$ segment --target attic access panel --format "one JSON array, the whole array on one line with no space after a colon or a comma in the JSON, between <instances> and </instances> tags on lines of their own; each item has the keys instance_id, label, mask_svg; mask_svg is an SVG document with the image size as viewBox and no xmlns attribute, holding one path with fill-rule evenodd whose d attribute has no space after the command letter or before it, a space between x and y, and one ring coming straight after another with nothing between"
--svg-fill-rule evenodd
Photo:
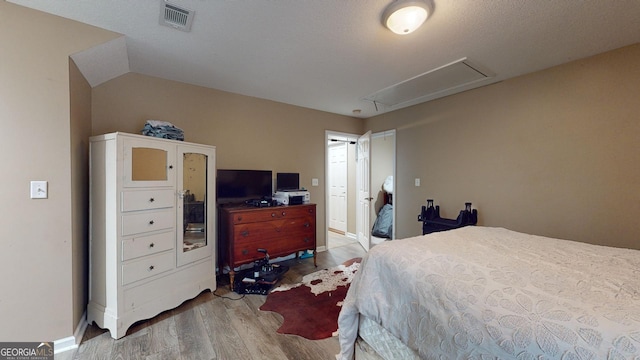
<instances>
[{"instance_id":1,"label":"attic access panel","mask_svg":"<svg viewBox=\"0 0 640 360\"><path fill-rule=\"evenodd\" d=\"M426 100L435 98L439 95L452 90L493 78L495 74L488 70L473 63L466 58L459 60L419 75L412 78L378 91L364 98L366 100L389 107L393 107L416 100L421 99Z\"/></svg>"}]
</instances>

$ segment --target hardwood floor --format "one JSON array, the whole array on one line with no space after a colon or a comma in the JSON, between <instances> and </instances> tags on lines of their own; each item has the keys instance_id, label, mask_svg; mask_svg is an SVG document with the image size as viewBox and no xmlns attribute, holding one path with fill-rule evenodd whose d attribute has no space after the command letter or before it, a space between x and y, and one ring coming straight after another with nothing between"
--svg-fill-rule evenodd
<instances>
[{"instance_id":1,"label":"hardwood floor","mask_svg":"<svg viewBox=\"0 0 640 360\"><path fill-rule=\"evenodd\" d=\"M339 247L350 244L357 243L358 241L354 238L349 237L343 234L338 233L330 230L329 232L328 230L328 248L330 249L335 247Z\"/></svg>"},{"instance_id":2,"label":"hardwood floor","mask_svg":"<svg viewBox=\"0 0 640 360\"><path fill-rule=\"evenodd\" d=\"M258 295L240 295L229 291L228 276L218 278L218 289L213 293L206 291L176 308L162 313L151 319L135 323L123 338L116 340L112 339L108 331L99 328L93 324L89 325L78 349L54 355L56 360L86 359L125 360L139 359L152 360L164 359L171 360L187 360L204 359L239 360L258 359L333 360L339 351L338 338L311 341L298 336L277 334L276 330L282 322L281 316L275 313L260 311L259 307L264 303L266 296ZM318 268L314 267L312 258L287 260L281 263L290 266L281 283L298 283L304 275L340 264L349 259L364 256L364 250L357 243L333 248L317 254Z\"/></svg>"}]
</instances>

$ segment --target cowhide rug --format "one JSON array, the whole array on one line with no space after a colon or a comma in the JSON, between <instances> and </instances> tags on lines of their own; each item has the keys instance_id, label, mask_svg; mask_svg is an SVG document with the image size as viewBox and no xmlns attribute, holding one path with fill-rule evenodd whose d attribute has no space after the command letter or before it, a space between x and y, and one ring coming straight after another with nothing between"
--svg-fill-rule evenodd
<instances>
[{"instance_id":1,"label":"cowhide rug","mask_svg":"<svg viewBox=\"0 0 640 360\"><path fill-rule=\"evenodd\" d=\"M295 334L311 340L323 339L335 335L338 329L337 319L344 299L350 284L361 262L361 258L355 258L333 268L321 270L304 276L301 283L283 285L272 290L259 310L276 312L283 316L284 320L277 332L284 334Z\"/></svg>"}]
</instances>

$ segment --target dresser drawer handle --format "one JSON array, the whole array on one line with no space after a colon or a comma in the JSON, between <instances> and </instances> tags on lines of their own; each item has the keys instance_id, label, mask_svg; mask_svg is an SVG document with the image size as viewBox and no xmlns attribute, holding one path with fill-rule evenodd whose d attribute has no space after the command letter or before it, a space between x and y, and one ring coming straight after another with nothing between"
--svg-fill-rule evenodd
<instances>
[{"instance_id":1,"label":"dresser drawer handle","mask_svg":"<svg viewBox=\"0 0 640 360\"><path fill-rule=\"evenodd\" d=\"M242 221L242 217L240 215L237 219L237 221Z\"/></svg>"},{"instance_id":2,"label":"dresser drawer handle","mask_svg":"<svg viewBox=\"0 0 640 360\"><path fill-rule=\"evenodd\" d=\"M153 203L155 200L153 197L149 199L149 202Z\"/></svg>"},{"instance_id":3,"label":"dresser drawer handle","mask_svg":"<svg viewBox=\"0 0 640 360\"><path fill-rule=\"evenodd\" d=\"M282 214L282 216L286 216L286 212L283 211Z\"/></svg>"},{"instance_id":4,"label":"dresser drawer handle","mask_svg":"<svg viewBox=\"0 0 640 360\"><path fill-rule=\"evenodd\" d=\"M153 248L155 245L153 242L149 244L149 248Z\"/></svg>"},{"instance_id":5,"label":"dresser drawer handle","mask_svg":"<svg viewBox=\"0 0 640 360\"><path fill-rule=\"evenodd\" d=\"M274 217L277 215L274 213L272 213L271 216Z\"/></svg>"},{"instance_id":6,"label":"dresser drawer handle","mask_svg":"<svg viewBox=\"0 0 640 360\"><path fill-rule=\"evenodd\" d=\"M154 224L154 220L150 220L149 223L149 225L153 225Z\"/></svg>"},{"instance_id":7,"label":"dresser drawer handle","mask_svg":"<svg viewBox=\"0 0 640 360\"><path fill-rule=\"evenodd\" d=\"M247 237L249 235L249 231L245 230L246 231L242 231L241 234L243 237Z\"/></svg>"},{"instance_id":8,"label":"dresser drawer handle","mask_svg":"<svg viewBox=\"0 0 640 360\"><path fill-rule=\"evenodd\" d=\"M154 270L154 266L152 265L150 266L149 267L149 271L150 271Z\"/></svg>"},{"instance_id":9,"label":"dresser drawer handle","mask_svg":"<svg viewBox=\"0 0 640 360\"><path fill-rule=\"evenodd\" d=\"M248 254L248 250L247 249L243 249L241 253L243 254L241 255L247 255Z\"/></svg>"},{"instance_id":10,"label":"dresser drawer handle","mask_svg":"<svg viewBox=\"0 0 640 360\"><path fill-rule=\"evenodd\" d=\"M307 222L303 225L305 228L309 228L310 227L310 223L308 222Z\"/></svg>"},{"instance_id":11,"label":"dresser drawer handle","mask_svg":"<svg viewBox=\"0 0 640 360\"><path fill-rule=\"evenodd\" d=\"M303 240L303 242L307 243L311 240L307 237L305 237Z\"/></svg>"}]
</instances>

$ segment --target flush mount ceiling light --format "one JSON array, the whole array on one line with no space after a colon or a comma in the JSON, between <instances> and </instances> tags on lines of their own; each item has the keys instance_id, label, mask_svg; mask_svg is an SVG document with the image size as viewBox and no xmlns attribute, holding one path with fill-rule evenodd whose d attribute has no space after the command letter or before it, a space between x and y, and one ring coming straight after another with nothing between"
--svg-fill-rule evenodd
<instances>
[{"instance_id":1,"label":"flush mount ceiling light","mask_svg":"<svg viewBox=\"0 0 640 360\"><path fill-rule=\"evenodd\" d=\"M411 0L396 0L387 7L384 12L382 18L382 23L393 32L397 34L403 35L411 33L420 27L426 20L431 12L432 7L429 1Z\"/></svg>"}]
</instances>

